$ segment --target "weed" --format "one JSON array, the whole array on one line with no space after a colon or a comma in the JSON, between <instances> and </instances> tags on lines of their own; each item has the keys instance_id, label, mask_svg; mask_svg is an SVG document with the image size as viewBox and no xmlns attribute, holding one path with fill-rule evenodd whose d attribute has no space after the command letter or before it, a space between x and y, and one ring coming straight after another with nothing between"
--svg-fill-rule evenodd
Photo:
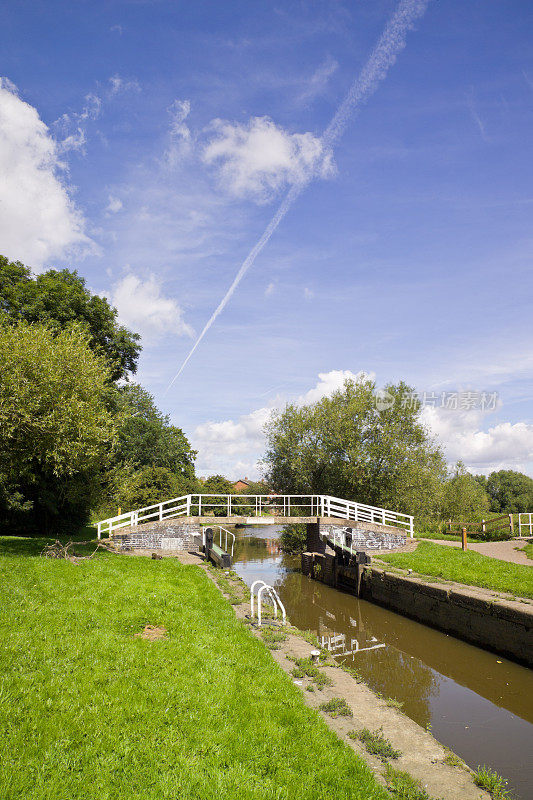
<instances>
[{"instance_id":1,"label":"weed","mask_svg":"<svg viewBox=\"0 0 533 800\"><path fill-rule=\"evenodd\" d=\"M401 711L403 707L404 703L394 698L387 698L386 702L386 706L389 707L396 708L396 709Z\"/></svg>"},{"instance_id":2,"label":"weed","mask_svg":"<svg viewBox=\"0 0 533 800\"><path fill-rule=\"evenodd\" d=\"M312 679L319 689L332 685L333 681L328 676L321 672L319 670L311 660L310 658L301 658L296 660L296 666L292 672L292 676L299 678L306 676Z\"/></svg>"},{"instance_id":3,"label":"weed","mask_svg":"<svg viewBox=\"0 0 533 800\"><path fill-rule=\"evenodd\" d=\"M431 798L422 786L420 782L416 780L407 772L395 769L387 764L384 775L388 790L394 800L431 800Z\"/></svg>"},{"instance_id":4,"label":"weed","mask_svg":"<svg viewBox=\"0 0 533 800\"><path fill-rule=\"evenodd\" d=\"M323 673L319 672L314 679L315 683L319 689L323 689L326 686L330 686L334 684L331 678Z\"/></svg>"},{"instance_id":5,"label":"weed","mask_svg":"<svg viewBox=\"0 0 533 800\"><path fill-rule=\"evenodd\" d=\"M333 717L344 716L353 716L353 713L344 698L335 697L329 701L321 704L320 709Z\"/></svg>"},{"instance_id":6,"label":"weed","mask_svg":"<svg viewBox=\"0 0 533 800\"><path fill-rule=\"evenodd\" d=\"M504 800L509 797L509 793L506 787L508 782L496 772L485 766L479 767L474 776L474 782L481 788L489 792L494 800Z\"/></svg>"},{"instance_id":7,"label":"weed","mask_svg":"<svg viewBox=\"0 0 533 800\"><path fill-rule=\"evenodd\" d=\"M313 685L311 684L310 684L306 687L306 691L315 693L315 689Z\"/></svg>"},{"instance_id":8,"label":"weed","mask_svg":"<svg viewBox=\"0 0 533 800\"><path fill-rule=\"evenodd\" d=\"M369 753L378 756L383 762L390 758L395 759L401 757L401 751L393 749L391 742L383 735L383 727L373 732L366 728L359 731L350 731L347 735L352 739L358 739L364 744L366 749Z\"/></svg>"},{"instance_id":9,"label":"weed","mask_svg":"<svg viewBox=\"0 0 533 800\"><path fill-rule=\"evenodd\" d=\"M443 760L444 763L450 766L459 767L464 767L465 765L464 761L461 758L451 751L449 751L446 755Z\"/></svg>"}]
</instances>

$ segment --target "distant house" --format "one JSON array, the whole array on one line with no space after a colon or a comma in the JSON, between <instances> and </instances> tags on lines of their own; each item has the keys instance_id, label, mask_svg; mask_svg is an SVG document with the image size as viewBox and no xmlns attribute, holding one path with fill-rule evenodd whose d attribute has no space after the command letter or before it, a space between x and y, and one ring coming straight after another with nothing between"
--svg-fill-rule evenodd
<instances>
[{"instance_id":1,"label":"distant house","mask_svg":"<svg viewBox=\"0 0 533 800\"><path fill-rule=\"evenodd\" d=\"M244 491L249 488L250 483L247 477L243 478L245 479L239 479L233 484L233 488L237 491Z\"/></svg>"}]
</instances>

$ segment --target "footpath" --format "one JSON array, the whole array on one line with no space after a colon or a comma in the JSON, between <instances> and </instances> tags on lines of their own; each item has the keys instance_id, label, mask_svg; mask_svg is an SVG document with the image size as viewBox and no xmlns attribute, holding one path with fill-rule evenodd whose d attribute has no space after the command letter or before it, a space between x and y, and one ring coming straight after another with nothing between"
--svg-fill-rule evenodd
<instances>
[{"instance_id":1,"label":"footpath","mask_svg":"<svg viewBox=\"0 0 533 800\"><path fill-rule=\"evenodd\" d=\"M512 563L533 567L533 560L527 557L526 553L519 547L525 543L523 539L513 539L509 540L492 542L468 542L468 549L496 559ZM452 541L444 539L426 539L422 538L418 541L426 541L441 545L453 547L461 547L461 543L457 541Z\"/></svg>"}]
</instances>

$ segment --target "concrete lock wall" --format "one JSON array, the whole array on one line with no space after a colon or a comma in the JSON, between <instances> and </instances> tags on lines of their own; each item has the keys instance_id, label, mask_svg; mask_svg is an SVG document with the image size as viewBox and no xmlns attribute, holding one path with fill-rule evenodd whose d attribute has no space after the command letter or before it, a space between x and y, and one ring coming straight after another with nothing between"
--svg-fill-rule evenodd
<instances>
[{"instance_id":1,"label":"concrete lock wall","mask_svg":"<svg viewBox=\"0 0 533 800\"><path fill-rule=\"evenodd\" d=\"M121 549L141 549L187 551L198 549L202 541L201 529L200 524L163 522L156 522L128 529L113 537L114 541L120 544Z\"/></svg>"},{"instance_id":2,"label":"concrete lock wall","mask_svg":"<svg viewBox=\"0 0 533 800\"><path fill-rule=\"evenodd\" d=\"M377 567L363 567L362 573L360 597L383 606L450 634L533 667L533 608L528 604L493 597L482 590L476 591L475 587L454 587L426 582L421 579L391 573ZM355 591L356 568L337 566L335 555L306 552L302 554L302 570L304 574L330 585L349 591Z\"/></svg>"}]
</instances>

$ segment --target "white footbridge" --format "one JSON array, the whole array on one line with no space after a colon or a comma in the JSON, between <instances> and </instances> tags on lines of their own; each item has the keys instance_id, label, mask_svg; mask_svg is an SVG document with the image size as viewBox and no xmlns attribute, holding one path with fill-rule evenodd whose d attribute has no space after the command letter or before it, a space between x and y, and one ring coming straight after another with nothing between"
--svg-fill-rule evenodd
<instances>
[{"instance_id":1,"label":"white footbridge","mask_svg":"<svg viewBox=\"0 0 533 800\"><path fill-rule=\"evenodd\" d=\"M355 523L365 528L386 531L399 531L413 538L413 516L390 510L327 495L305 495L283 494L255 495L189 494L117 515L97 523L98 538L113 536L119 530L176 518L184 523L219 524L250 524L326 523L337 524Z\"/></svg>"}]
</instances>

